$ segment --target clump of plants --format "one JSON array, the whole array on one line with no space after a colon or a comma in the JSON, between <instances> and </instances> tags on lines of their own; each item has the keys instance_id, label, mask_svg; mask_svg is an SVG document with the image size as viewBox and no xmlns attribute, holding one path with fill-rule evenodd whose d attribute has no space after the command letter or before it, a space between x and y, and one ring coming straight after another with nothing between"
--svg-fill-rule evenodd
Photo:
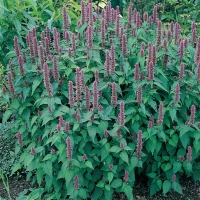
<instances>
[{"instance_id":1,"label":"clump of plants","mask_svg":"<svg viewBox=\"0 0 200 200\"><path fill-rule=\"evenodd\" d=\"M109 2L100 14L98 7L95 11L90 0L87 5L81 0L81 18L74 32L70 32L70 20L65 6L62 11L63 19L63 26L61 30L55 27L51 29L47 26L41 34L34 28L28 32L25 51L20 48L17 37L14 38L14 47L16 55L10 62L6 86L2 88L2 101L7 103L7 109L3 116L3 124L9 119L11 127L9 134L16 135L15 155L20 156L19 162L13 166L12 173L23 168L27 170L27 179L31 179L40 186L45 184L39 195L44 198L61 199L112 199L113 192L124 192L129 199L133 199L134 193L135 174L144 174L149 177L150 192L151 196L160 190L165 194L173 190L182 193L178 178L193 176L195 181L200 178L199 172L200 168L199 160L200 156L200 114L199 110L200 98L200 37L196 36L196 26L194 21L190 35L181 35L181 27L178 23L172 22L169 27L165 27L157 16L157 6L154 7L152 17L145 13L142 17L139 12L130 5L128 9L128 16L123 18L119 17L119 7L114 10Z\"/></svg>"}]
</instances>

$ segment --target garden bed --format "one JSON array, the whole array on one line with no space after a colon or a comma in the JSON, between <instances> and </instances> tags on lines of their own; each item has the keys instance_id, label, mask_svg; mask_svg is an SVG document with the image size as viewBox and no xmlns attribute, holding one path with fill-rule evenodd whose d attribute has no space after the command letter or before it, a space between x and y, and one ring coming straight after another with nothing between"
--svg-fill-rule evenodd
<instances>
[{"instance_id":1,"label":"garden bed","mask_svg":"<svg viewBox=\"0 0 200 200\"><path fill-rule=\"evenodd\" d=\"M196 200L200 199L200 181L196 181L196 185L191 178L188 178L180 180L180 183L182 187L184 196L175 192L168 193L165 197L161 192L159 192L155 195L151 197L148 195L150 194L149 187L147 184L148 183L148 179L143 176L144 177L139 176L141 177L136 177L136 182L134 188L134 194L135 200L187 200ZM26 181L25 177L22 177L22 178L18 180L12 179L9 181L11 197L15 200L21 192L26 190L30 188L31 187L31 183ZM8 197L2 181L0 181L0 197L5 198L3 199L8 199ZM119 194L115 193L113 196L113 200L127 200L127 198L124 193Z\"/></svg>"}]
</instances>

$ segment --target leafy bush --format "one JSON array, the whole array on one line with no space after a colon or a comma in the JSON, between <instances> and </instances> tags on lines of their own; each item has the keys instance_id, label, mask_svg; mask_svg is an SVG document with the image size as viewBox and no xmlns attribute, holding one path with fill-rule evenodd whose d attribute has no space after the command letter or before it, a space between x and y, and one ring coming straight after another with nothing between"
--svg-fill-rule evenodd
<instances>
[{"instance_id":1,"label":"leafy bush","mask_svg":"<svg viewBox=\"0 0 200 200\"><path fill-rule=\"evenodd\" d=\"M149 178L151 195L162 189L164 194L172 190L182 193L181 187L178 182L180 176L194 176L195 180L199 179L199 163L200 115L198 111L200 100L200 37L196 38L196 25L192 22L192 34L182 39L180 24L171 23L170 27L162 27L162 23L157 16L157 6L153 10L153 16L148 17L147 12L142 15L130 6L128 10L128 20L119 17L119 8L112 10L110 2L102 13L92 11L92 4L85 5L82 1L82 9L81 18L74 32L70 31L69 17L63 7L63 28L60 30L54 27L52 31L47 27L46 32L41 34L34 28L28 32L26 50L20 49L17 37L14 38L14 46L17 57L13 58L12 64L8 66L8 85L2 89L2 103L7 103L7 110L3 116L3 123L9 120L11 124L10 132L17 136L15 154L20 156L19 162L13 166L13 173L25 166L27 173L27 179L31 178L40 185L45 182L45 186L38 194L44 198L63 199L85 199L89 197L93 199L111 199L113 192L124 192L129 199L133 199L132 189L135 181L135 174L146 174Z\"/></svg>"},{"instance_id":2,"label":"leafy bush","mask_svg":"<svg viewBox=\"0 0 200 200\"><path fill-rule=\"evenodd\" d=\"M78 20L76 13L80 11L80 6L74 1L48 1L38 0L33 2L32 0L26 0L14 1L10 0L4 1L0 0L1 13L0 14L0 59L3 65L7 65L9 58L13 56L13 52L9 52L13 49L13 37L18 36L21 47L25 48L25 37L28 30L36 27L39 31L43 30L47 22L49 27L54 26L61 26L60 22L61 18L61 11L64 4L69 8L71 8L67 11L72 21L72 27L76 25Z\"/></svg>"}]
</instances>

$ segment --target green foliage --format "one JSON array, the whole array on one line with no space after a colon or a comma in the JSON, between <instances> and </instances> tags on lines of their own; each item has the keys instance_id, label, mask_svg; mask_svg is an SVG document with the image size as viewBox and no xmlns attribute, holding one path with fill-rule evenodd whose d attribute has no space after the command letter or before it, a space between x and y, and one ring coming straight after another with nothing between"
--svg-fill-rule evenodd
<instances>
[{"instance_id":1,"label":"green foliage","mask_svg":"<svg viewBox=\"0 0 200 200\"><path fill-rule=\"evenodd\" d=\"M9 0L0 0L0 7L1 11L0 16L0 59L3 65L7 64L9 59L14 54L11 52L13 49L13 36L17 36L23 49L25 46L25 36L28 30L35 27L39 32L45 28L47 23L50 28L53 26L61 26L60 21L62 17L60 12L64 4L69 8L68 13L71 19L72 27L76 26L78 18L77 14L80 10L80 5L73 1L59 0L54 1L50 0L38 0L34 1L30 0L15 0L17 1Z\"/></svg>"},{"instance_id":2,"label":"green foliage","mask_svg":"<svg viewBox=\"0 0 200 200\"><path fill-rule=\"evenodd\" d=\"M154 45L158 39L156 23L150 24L145 20L139 29L133 22L129 28L126 18L120 18L120 26L125 28L123 38L127 37L127 41L122 42L122 37L115 37L115 23L111 22L107 23L107 28L105 32L105 48L102 44L101 15L93 13L96 17L93 27L92 49L85 34L89 27L87 22L69 32L70 36L70 42L61 38L58 45L62 48L62 51L57 51L54 44L50 43L50 54L58 57L58 66L60 77L59 81L55 79L56 70L52 59L46 55L46 61L49 69L53 70L53 75L44 69L46 65L40 66L40 58L30 56L29 47L25 49L26 59L23 65L25 75L20 75L19 65L15 55L13 59L14 71L13 83L15 95L11 95L8 91L4 94L1 90L2 102L8 104L7 110L3 116L3 125L9 120L11 127L9 133L15 135L19 132L22 137L22 145L18 134L14 153L20 157L19 161L13 166L12 174L24 167L27 172L27 180L32 178L34 183L44 187L32 192L30 199L38 198L49 199L85 199L89 197L110 200L114 192L124 192L129 199L133 199L132 189L135 181L135 174L145 174L149 177L150 187L150 196L161 190L166 194L172 190L182 193L181 187L178 182L180 176L190 176L199 177L200 167L199 163L200 153L199 149L200 130L199 126L200 116L199 108L200 100L200 88L197 78L197 63L193 63L196 43L189 42L184 49L184 57L180 58L179 45L175 44L173 37L167 41L168 45L163 47L163 39L167 36L161 35L162 42L157 47L154 70L148 67L148 46L150 41ZM108 65L115 68L114 73L110 74L106 72L105 62L106 52L114 47L116 66ZM112 83L116 83L117 97L116 108L111 101L114 95L112 91ZM197 110L194 123L189 124L185 121L191 121L191 108L193 104ZM61 115L70 126L68 133L63 126L59 127ZM180 86L180 99L175 101L175 88L178 82ZM69 90L68 81L72 81L77 95L73 96ZM123 117L123 110L121 102L125 102L125 124L120 121ZM185 65L183 77L179 78L181 62ZM89 102L86 96L85 85L89 88L91 95ZM138 99L138 86L142 87L141 103ZM69 101L72 96L77 100L70 108ZM48 77L52 86L52 97L48 88ZM163 58L168 55L168 61L166 66L163 65ZM139 53L144 41L144 57ZM139 63L139 75L135 71L135 63ZM98 85L98 93L95 97L95 85L96 81ZM72 33L75 33L75 46L71 39ZM95 107L94 100L98 96L98 108ZM189 155L188 146L192 146L192 155ZM149 71L154 74L155 78L150 78ZM86 109L86 100L90 105L90 109ZM72 50L72 57L68 51L73 48L77 50ZM187 159L180 159L180 155L186 157L187 154ZM83 73L84 79L77 78ZM176 174L176 179L172 180L173 174ZM131 36L134 29L136 36ZM135 79L136 75L140 76L139 80ZM150 121L153 126L148 126ZM64 28L58 31L62 33ZM11 88L11 82L7 87ZM128 52L124 53L127 47ZM163 30L168 28L163 26ZM191 38L191 33L187 37ZM128 172L128 177L124 176Z\"/></svg>"}]
</instances>

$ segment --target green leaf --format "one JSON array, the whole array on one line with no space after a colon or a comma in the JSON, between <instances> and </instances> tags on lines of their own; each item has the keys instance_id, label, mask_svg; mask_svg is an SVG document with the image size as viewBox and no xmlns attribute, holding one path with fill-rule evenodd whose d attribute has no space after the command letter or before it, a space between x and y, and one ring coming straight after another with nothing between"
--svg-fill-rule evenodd
<instances>
[{"instance_id":1,"label":"green leaf","mask_svg":"<svg viewBox=\"0 0 200 200\"><path fill-rule=\"evenodd\" d=\"M183 194L182 189L179 183L177 182L173 182L172 184L172 188L177 192L180 194Z\"/></svg>"},{"instance_id":2,"label":"green leaf","mask_svg":"<svg viewBox=\"0 0 200 200\"><path fill-rule=\"evenodd\" d=\"M150 187L150 196L153 196L159 189L156 183L157 182L153 182Z\"/></svg>"},{"instance_id":3,"label":"green leaf","mask_svg":"<svg viewBox=\"0 0 200 200\"><path fill-rule=\"evenodd\" d=\"M13 174L18 170L21 168L21 164L19 163L15 163L13 167L12 168L12 173L10 174Z\"/></svg>"},{"instance_id":4,"label":"green leaf","mask_svg":"<svg viewBox=\"0 0 200 200\"><path fill-rule=\"evenodd\" d=\"M87 194L85 189L84 188L80 188L78 192L78 195L83 199L87 199Z\"/></svg>"},{"instance_id":5,"label":"green leaf","mask_svg":"<svg viewBox=\"0 0 200 200\"><path fill-rule=\"evenodd\" d=\"M43 166L43 169L46 174L51 177L52 177L52 162L51 161L47 161Z\"/></svg>"},{"instance_id":6,"label":"green leaf","mask_svg":"<svg viewBox=\"0 0 200 200\"><path fill-rule=\"evenodd\" d=\"M131 186L129 185L125 185L124 189L123 187L124 192L126 195L128 199L129 200L133 200L134 199L133 196L133 190Z\"/></svg>"},{"instance_id":7,"label":"green leaf","mask_svg":"<svg viewBox=\"0 0 200 200\"><path fill-rule=\"evenodd\" d=\"M47 154L42 161L45 161L51 159L53 155L51 154Z\"/></svg>"},{"instance_id":8,"label":"green leaf","mask_svg":"<svg viewBox=\"0 0 200 200\"><path fill-rule=\"evenodd\" d=\"M113 146L108 150L111 152L117 153L118 152L122 149L121 148L117 146Z\"/></svg>"},{"instance_id":9,"label":"green leaf","mask_svg":"<svg viewBox=\"0 0 200 200\"><path fill-rule=\"evenodd\" d=\"M90 126L87 128L89 136L90 136L93 142L94 142L94 140L96 136L96 131L97 127L92 125L93 126Z\"/></svg>"},{"instance_id":10,"label":"green leaf","mask_svg":"<svg viewBox=\"0 0 200 200\"><path fill-rule=\"evenodd\" d=\"M127 76L128 76L129 62L124 62L123 64L123 68L126 75Z\"/></svg>"},{"instance_id":11,"label":"green leaf","mask_svg":"<svg viewBox=\"0 0 200 200\"><path fill-rule=\"evenodd\" d=\"M71 170L65 170L64 175L65 173L65 178L66 186L68 186L69 182L73 179L74 175L74 171L70 169Z\"/></svg>"},{"instance_id":12,"label":"green leaf","mask_svg":"<svg viewBox=\"0 0 200 200\"><path fill-rule=\"evenodd\" d=\"M175 174L176 173L181 169L182 165L180 162L175 162L173 165L173 173Z\"/></svg>"},{"instance_id":13,"label":"green leaf","mask_svg":"<svg viewBox=\"0 0 200 200\"><path fill-rule=\"evenodd\" d=\"M171 182L169 180L165 180L163 183L163 193L164 195L168 193L166 192L169 192L171 188Z\"/></svg>"},{"instance_id":14,"label":"green leaf","mask_svg":"<svg viewBox=\"0 0 200 200\"><path fill-rule=\"evenodd\" d=\"M181 127L180 136L181 137L190 130L190 126L186 125L185 125Z\"/></svg>"},{"instance_id":15,"label":"green leaf","mask_svg":"<svg viewBox=\"0 0 200 200\"><path fill-rule=\"evenodd\" d=\"M10 117L12 113L12 111L10 110L6 110L6 111L3 115L2 123L5 124L6 121L7 123L7 121Z\"/></svg>"},{"instance_id":16,"label":"green leaf","mask_svg":"<svg viewBox=\"0 0 200 200\"><path fill-rule=\"evenodd\" d=\"M92 163L90 161L86 161L85 164L86 166L92 169L94 169Z\"/></svg>"},{"instance_id":17,"label":"green leaf","mask_svg":"<svg viewBox=\"0 0 200 200\"><path fill-rule=\"evenodd\" d=\"M154 84L158 86L160 88L168 93L169 93L167 89L163 87L165 86L162 85L158 82L154 82Z\"/></svg>"},{"instance_id":18,"label":"green leaf","mask_svg":"<svg viewBox=\"0 0 200 200\"><path fill-rule=\"evenodd\" d=\"M114 173L112 172L108 172L108 177L109 185L113 179L114 175Z\"/></svg>"},{"instance_id":19,"label":"green leaf","mask_svg":"<svg viewBox=\"0 0 200 200\"><path fill-rule=\"evenodd\" d=\"M36 175L37 179L37 183L40 185L41 185L43 178L44 173L42 168L38 168L40 169L37 169Z\"/></svg>"},{"instance_id":20,"label":"green leaf","mask_svg":"<svg viewBox=\"0 0 200 200\"><path fill-rule=\"evenodd\" d=\"M128 164L129 164L129 160L127 152L123 151L120 153L120 155L121 159L127 163Z\"/></svg>"},{"instance_id":21,"label":"green leaf","mask_svg":"<svg viewBox=\"0 0 200 200\"><path fill-rule=\"evenodd\" d=\"M116 179L111 183L111 187L114 188L119 188L122 184L122 180L120 179Z\"/></svg>"},{"instance_id":22,"label":"green leaf","mask_svg":"<svg viewBox=\"0 0 200 200\"><path fill-rule=\"evenodd\" d=\"M170 110L169 111L172 122L173 122L176 117L176 108L174 107L170 107Z\"/></svg>"}]
</instances>

